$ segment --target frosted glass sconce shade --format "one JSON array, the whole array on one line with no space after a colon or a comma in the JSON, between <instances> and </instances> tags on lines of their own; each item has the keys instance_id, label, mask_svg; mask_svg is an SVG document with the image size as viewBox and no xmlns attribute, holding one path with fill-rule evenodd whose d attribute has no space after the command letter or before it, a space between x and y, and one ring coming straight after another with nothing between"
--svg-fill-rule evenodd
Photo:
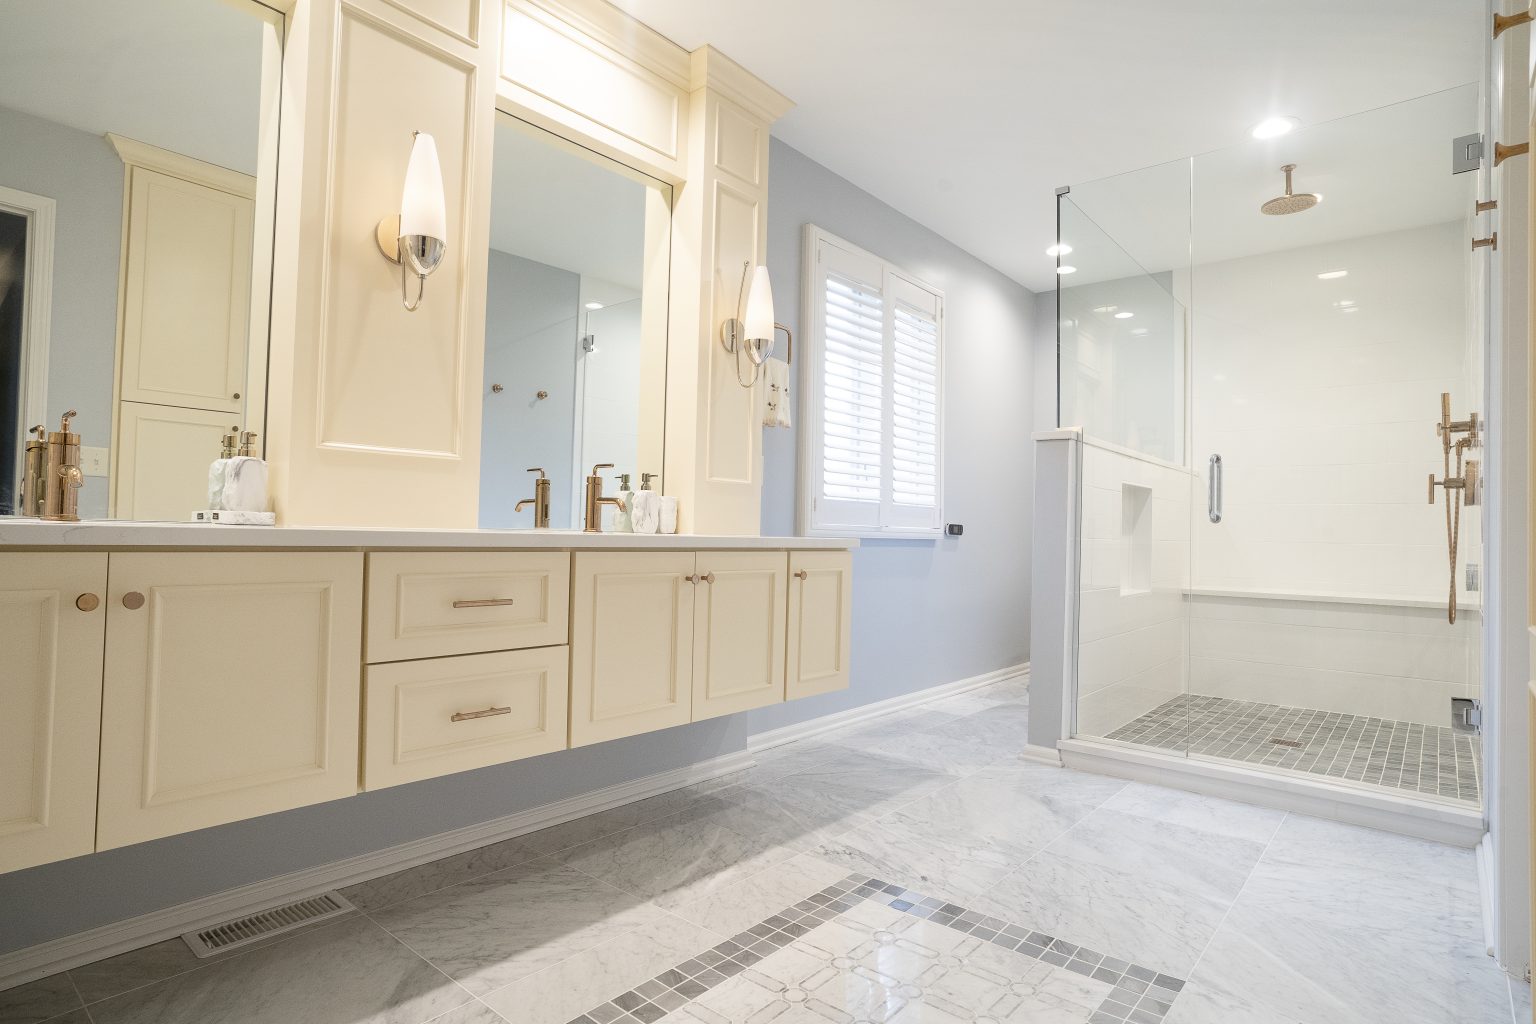
<instances>
[{"instance_id":1,"label":"frosted glass sconce shade","mask_svg":"<svg viewBox=\"0 0 1536 1024\"><path fill-rule=\"evenodd\" d=\"M758 265L754 270L746 304L744 320L746 338L750 343L765 342L767 349L771 350L775 322L770 278L767 266Z\"/></svg>"},{"instance_id":2,"label":"frosted glass sconce shade","mask_svg":"<svg viewBox=\"0 0 1536 1024\"><path fill-rule=\"evenodd\" d=\"M377 230L377 240L384 257L401 266L401 285L402 303L407 311L414 311L419 307L424 291L424 282L439 266L446 252L447 222L442 173L435 141L430 134L415 131L413 144L407 167L399 212L380 221ZM408 298L407 286L410 274L416 275L418 292L414 301Z\"/></svg>"}]
</instances>

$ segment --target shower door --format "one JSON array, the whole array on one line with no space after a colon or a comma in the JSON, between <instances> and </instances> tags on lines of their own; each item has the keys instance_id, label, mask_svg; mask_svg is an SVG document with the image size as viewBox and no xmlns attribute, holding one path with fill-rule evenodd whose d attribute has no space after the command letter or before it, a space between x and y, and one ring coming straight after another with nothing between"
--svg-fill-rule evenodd
<instances>
[{"instance_id":1,"label":"shower door","mask_svg":"<svg viewBox=\"0 0 1536 1024\"><path fill-rule=\"evenodd\" d=\"M1175 716L1186 726L1180 741L1190 754L1464 804L1479 801L1480 746L1457 718L1479 691L1481 511L1474 486L1483 457L1479 419L1484 408L1481 302L1474 300L1476 173L1451 174L1451 139L1478 131L1476 88L1468 86L1195 158L1192 177L1190 439L1193 470L1187 689ZM1261 205L1283 192L1288 166L1295 194L1316 193L1320 201L1280 203L1296 213L1261 213ZM1449 429L1442 430L1442 396L1448 394Z\"/></svg>"}]
</instances>

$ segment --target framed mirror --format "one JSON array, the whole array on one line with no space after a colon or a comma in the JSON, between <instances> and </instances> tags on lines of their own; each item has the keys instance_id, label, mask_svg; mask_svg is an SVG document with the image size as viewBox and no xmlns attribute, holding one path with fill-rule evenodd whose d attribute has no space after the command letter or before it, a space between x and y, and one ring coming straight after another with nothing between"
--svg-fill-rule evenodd
<instances>
[{"instance_id":1,"label":"framed mirror","mask_svg":"<svg viewBox=\"0 0 1536 1024\"><path fill-rule=\"evenodd\" d=\"M50 0L0 4L0 305L0 514L23 514L20 492L29 430L59 431L64 414L74 411L69 430L81 436L80 518L186 521L207 503L208 472L226 434L254 431L253 454L260 455L264 421L282 28L282 16L254 0Z\"/></svg>"},{"instance_id":2,"label":"framed mirror","mask_svg":"<svg viewBox=\"0 0 1536 1024\"><path fill-rule=\"evenodd\" d=\"M665 400L667 303L672 187L506 114L497 115L488 281L479 523L484 528L534 528L533 502L517 510L518 501L535 498L535 467L550 478L550 527L581 530L584 480L594 465L606 463L604 494L618 493L621 473L638 489L642 473L654 474L653 489L661 490ZM610 528L614 510L605 508L606 529Z\"/></svg>"}]
</instances>

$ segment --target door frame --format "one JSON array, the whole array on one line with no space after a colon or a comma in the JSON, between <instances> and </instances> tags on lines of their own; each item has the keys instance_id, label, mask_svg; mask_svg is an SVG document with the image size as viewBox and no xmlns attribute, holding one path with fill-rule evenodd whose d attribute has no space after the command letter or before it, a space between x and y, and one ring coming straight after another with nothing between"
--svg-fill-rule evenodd
<instances>
[{"instance_id":1,"label":"door frame","mask_svg":"<svg viewBox=\"0 0 1536 1024\"><path fill-rule=\"evenodd\" d=\"M0 185L0 210L27 219L26 257L23 272L24 289L23 314L21 421L17 425L17 446L22 447L27 423L47 423L48 359L50 342L56 201L51 198ZM19 487L25 461L18 457L14 484Z\"/></svg>"}]
</instances>

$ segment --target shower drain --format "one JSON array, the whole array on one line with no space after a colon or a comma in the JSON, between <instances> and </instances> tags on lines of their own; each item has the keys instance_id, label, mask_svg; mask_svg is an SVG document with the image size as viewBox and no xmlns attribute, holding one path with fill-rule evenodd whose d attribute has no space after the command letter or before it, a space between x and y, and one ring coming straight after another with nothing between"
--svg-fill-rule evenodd
<instances>
[{"instance_id":1,"label":"shower drain","mask_svg":"<svg viewBox=\"0 0 1536 1024\"><path fill-rule=\"evenodd\" d=\"M1303 745L1300 741L1276 737L1269 738L1269 743L1282 746L1294 748L1301 748Z\"/></svg>"}]
</instances>

